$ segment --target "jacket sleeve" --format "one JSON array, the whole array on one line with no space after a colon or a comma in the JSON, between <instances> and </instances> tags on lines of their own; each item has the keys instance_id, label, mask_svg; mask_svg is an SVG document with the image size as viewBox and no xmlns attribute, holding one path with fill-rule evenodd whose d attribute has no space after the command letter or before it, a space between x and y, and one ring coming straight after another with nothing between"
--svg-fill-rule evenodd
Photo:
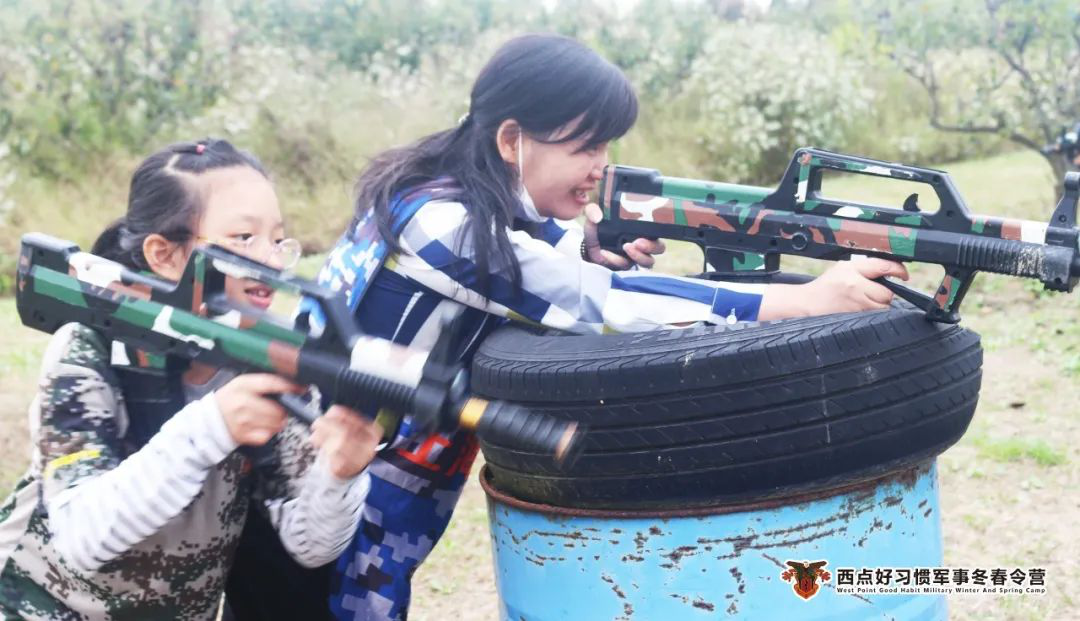
<instances>
[{"instance_id":1,"label":"jacket sleeve","mask_svg":"<svg viewBox=\"0 0 1080 621\"><path fill-rule=\"evenodd\" d=\"M385 268L416 281L439 294L490 313L578 333L627 332L654 330L701 322L713 323L756 320L765 285L713 282L658 274L646 270L619 272L580 259L522 231L506 231L521 269L521 291L515 290L505 266L492 263L487 296L482 294L464 207L460 203L434 202L426 204L410 221L400 238L405 251L389 258Z\"/></svg>"},{"instance_id":2,"label":"jacket sleeve","mask_svg":"<svg viewBox=\"0 0 1080 621\"><path fill-rule=\"evenodd\" d=\"M307 567L317 567L333 561L340 555L354 535L371 484L367 469L354 477L342 480L334 476L308 440L310 433L306 426L290 418L284 430L275 437L271 444L273 458L266 465L258 468L258 485L255 497L266 511L286 550L297 562Z\"/></svg>"},{"instance_id":3,"label":"jacket sleeve","mask_svg":"<svg viewBox=\"0 0 1080 621\"><path fill-rule=\"evenodd\" d=\"M536 237L570 258L580 258L582 242L584 241L584 232L581 225L576 221L564 221L548 218L537 226Z\"/></svg>"},{"instance_id":4,"label":"jacket sleeve","mask_svg":"<svg viewBox=\"0 0 1080 621\"><path fill-rule=\"evenodd\" d=\"M70 565L84 571L94 571L154 533L179 513L198 495L210 470L236 448L212 395L191 403L167 421L145 446L125 458L119 446L126 418L119 388L108 381L108 354L103 345L84 328L70 324L59 331L46 352L37 404L40 420L31 420L38 463L42 470L43 499L49 514L54 547Z\"/></svg>"}]
</instances>

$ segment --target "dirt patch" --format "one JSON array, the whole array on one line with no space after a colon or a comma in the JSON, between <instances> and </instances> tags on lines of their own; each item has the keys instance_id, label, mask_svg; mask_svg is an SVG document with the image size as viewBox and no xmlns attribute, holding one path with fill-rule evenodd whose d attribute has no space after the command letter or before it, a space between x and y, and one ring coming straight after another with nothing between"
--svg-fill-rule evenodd
<instances>
[{"instance_id":1,"label":"dirt patch","mask_svg":"<svg viewBox=\"0 0 1080 621\"><path fill-rule=\"evenodd\" d=\"M1077 415L1080 391L1076 381L1048 365L1041 355L1025 347L1011 347L986 353L983 386L976 416L966 437L939 459L946 565L976 568L1046 568L1047 595L954 597L950 602L951 619L1053 619L1076 618L1079 603L1070 588L1080 576L1074 525L1080 517L1080 425ZM1016 450L998 450L998 447L1021 447Z\"/></svg>"}]
</instances>

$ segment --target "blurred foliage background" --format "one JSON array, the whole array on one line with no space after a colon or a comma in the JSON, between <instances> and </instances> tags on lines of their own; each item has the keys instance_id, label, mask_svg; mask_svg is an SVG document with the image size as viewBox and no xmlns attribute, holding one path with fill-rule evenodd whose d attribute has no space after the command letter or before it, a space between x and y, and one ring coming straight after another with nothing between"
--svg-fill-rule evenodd
<instances>
[{"instance_id":1,"label":"blurred foliage background","mask_svg":"<svg viewBox=\"0 0 1080 621\"><path fill-rule=\"evenodd\" d=\"M617 162L661 168L667 174L773 185L796 147L811 145L926 166L1043 145L1080 115L1080 11L1073 0L956 0L952 2L843 0L753 2L745 0L550 0L530 5L502 0L218 0L0 0L0 211L0 292L10 286L10 267L20 232L38 228L88 244L106 222L123 212L129 175L141 157L168 142L214 134L255 152L274 172L292 230L312 253L330 246L348 219L351 184L367 156L453 124L467 108L468 89L478 69L500 43L523 32L557 32L579 38L624 69L640 92L642 109L638 126L614 148Z\"/></svg>"},{"instance_id":2,"label":"blurred foliage background","mask_svg":"<svg viewBox=\"0 0 1080 621\"><path fill-rule=\"evenodd\" d=\"M38 229L88 245L107 222L123 213L130 176L142 157L167 143L214 135L256 152L273 172L291 230L312 254L325 251L350 219L352 183L368 156L454 124L466 110L468 91L478 70L498 45L518 33L558 32L579 38L624 69L639 91L640 123L611 150L619 163L660 168L667 175L775 185L795 148L809 145L924 166L946 166L975 212L1046 219L1065 168L1062 161L1037 152L1080 119L1080 4L1075 0L548 0L537 3L490 0L0 0L0 294L9 294L20 234ZM1080 508L1073 490L1080 484L1080 383L1080 336L1076 296L1051 296L1032 282L980 276L968 297L965 325L983 334L986 378L971 433L939 460L947 564L958 567L1043 565L1052 581L1048 596L957 598L950 602L953 619L1077 619L1080 605L1071 586L1080 578L1073 530ZM414 579L414 617L488 620L498 615L483 495L472 481L447 534ZM0 435L0 483L10 484L27 464L26 413L46 335L20 327L11 297L0 305ZM929 284L940 274L913 269L916 281ZM322 261L314 256L305 263L308 274ZM861 197L867 189L860 183L846 186Z\"/></svg>"}]
</instances>

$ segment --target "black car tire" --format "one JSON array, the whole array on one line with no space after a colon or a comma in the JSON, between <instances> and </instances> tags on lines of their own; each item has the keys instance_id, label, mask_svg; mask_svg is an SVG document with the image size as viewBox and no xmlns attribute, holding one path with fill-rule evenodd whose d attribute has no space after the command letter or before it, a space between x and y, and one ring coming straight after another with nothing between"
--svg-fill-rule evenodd
<instances>
[{"instance_id":1,"label":"black car tire","mask_svg":"<svg viewBox=\"0 0 1080 621\"><path fill-rule=\"evenodd\" d=\"M982 352L978 335L957 326L929 322L922 312L905 305L880 311L620 335L575 336L508 326L494 332L480 347L472 363L472 390L482 395L521 403L538 411L588 425L584 451L573 465L562 468L549 457L516 447L481 443L496 488L525 500L567 507L636 508L716 504L802 492L879 475L941 453L961 437L974 414L981 377Z\"/></svg>"}]
</instances>

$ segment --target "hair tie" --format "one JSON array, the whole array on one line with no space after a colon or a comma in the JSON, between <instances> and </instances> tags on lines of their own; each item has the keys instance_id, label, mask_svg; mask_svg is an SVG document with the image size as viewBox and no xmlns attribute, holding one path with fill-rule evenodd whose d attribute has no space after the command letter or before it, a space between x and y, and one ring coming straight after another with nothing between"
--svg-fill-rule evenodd
<instances>
[{"instance_id":1,"label":"hair tie","mask_svg":"<svg viewBox=\"0 0 1080 621\"><path fill-rule=\"evenodd\" d=\"M134 248L136 239L137 236L131 231L126 222L124 222L118 226L117 231L118 235L117 242L118 246L124 251L129 251Z\"/></svg>"},{"instance_id":2,"label":"hair tie","mask_svg":"<svg viewBox=\"0 0 1080 621\"><path fill-rule=\"evenodd\" d=\"M196 145L195 150L196 154L200 155L204 153L206 145L202 143L200 143Z\"/></svg>"},{"instance_id":3,"label":"hair tie","mask_svg":"<svg viewBox=\"0 0 1080 621\"><path fill-rule=\"evenodd\" d=\"M468 123L471 119L471 111L466 111L458 120L458 125L463 126Z\"/></svg>"}]
</instances>

